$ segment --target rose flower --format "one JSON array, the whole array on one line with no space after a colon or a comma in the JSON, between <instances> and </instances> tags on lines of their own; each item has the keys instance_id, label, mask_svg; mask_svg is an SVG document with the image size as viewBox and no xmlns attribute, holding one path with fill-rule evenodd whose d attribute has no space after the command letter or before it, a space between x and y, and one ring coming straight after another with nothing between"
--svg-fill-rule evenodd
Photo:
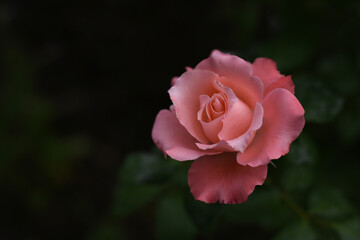
<instances>
[{"instance_id":1,"label":"rose flower","mask_svg":"<svg viewBox=\"0 0 360 240\"><path fill-rule=\"evenodd\" d=\"M209 57L201 62L193 69L189 69L179 77L173 79L173 85L169 91L170 97L173 103L169 110L161 110L156 117L152 132L152 137L159 149L172 158L179 161L194 160L189 170L188 181L192 193L195 199L208 203L240 203L246 201L249 195L253 192L256 185L262 185L267 175L267 166L271 160L279 158L289 152L290 145L300 134L304 126L304 110L294 94L294 85L290 77L280 74L274 61L264 58L257 58L252 64L236 56L214 50Z\"/></svg>"}]
</instances>

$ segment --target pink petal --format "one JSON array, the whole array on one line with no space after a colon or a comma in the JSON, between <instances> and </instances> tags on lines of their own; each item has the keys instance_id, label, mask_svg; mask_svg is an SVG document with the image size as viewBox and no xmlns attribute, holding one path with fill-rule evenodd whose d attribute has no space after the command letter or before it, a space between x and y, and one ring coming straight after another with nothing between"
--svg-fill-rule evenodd
<instances>
[{"instance_id":1,"label":"pink petal","mask_svg":"<svg viewBox=\"0 0 360 240\"><path fill-rule=\"evenodd\" d=\"M224 104L217 98L216 98L213 103L213 105L214 111L219 112L224 111Z\"/></svg>"},{"instance_id":2,"label":"pink petal","mask_svg":"<svg viewBox=\"0 0 360 240\"><path fill-rule=\"evenodd\" d=\"M199 96L204 95L212 96L215 91L214 85L216 80L218 79L218 75L210 71L204 70L200 70L196 69L194 70L190 70L181 75L176 81L174 87L173 85L169 91L170 97L175 106L177 116L180 122L194 138L203 143L209 143L209 141L202 129L201 123L197 119L197 114L200 108Z\"/></svg>"},{"instance_id":3,"label":"pink petal","mask_svg":"<svg viewBox=\"0 0 360 240\"><path fill-rule=\"evenodd\" d=\"M257 104L254 111L252 120L250 126L247 131L240 136L234 139L230 140L227 141L228 145L232 147L235 151L244 152L245 150L252 141L256 131L262 126L263 120L263 112L264 114L263 108L258 102Z\"/></svg>"},{"instance_id":4,"label":"pink petal","mask_svg":"<svg viewBox=\"0 0 360 240\"><path fill-rule=\"evenodd\" d=\"M201 124L203 128L203 131L210 141L215 143L219 141L218 133L219 133L223 126L222 119L222 117L220 117L210 122L208 122L200 121Z\"/></svg>"},{"instance_id":5,"label":"pink petal","mask_svg":"<svg viewBox=\"0 0 360 240\"><path fill-rule=\"evenodd\" d=\"M240 136L249 128L253 115L251 110L248 105L246 105L243 101L239 100L231 89L227 87L223 86L223 88L227 95L229 104L229 108L227 113L223 121L223 127L219 133L219 138L222 140L230 140Z\"/></svg>"},{"instance_id":6,"label":"pink petal","mask_svg":"<svg viewBox=\"0 0 360 240\"><path fill-rule=\"evenodd\" d=\"M245 166L239 165L236 161L236 153L223 153L219 155L204 156L194 161L189 170L188 181L191 191L195 199L208 203L213 203L217 202L230 204L241 203L247 200L249 195L253 192L256 185L262 185L265 180L267 173L267 165L256 167Z\"/></svg>"},{"instance_id":7,"label":"pink petal","mask_svg":"<svg viewBox=\"0 0 360 240\"><path fill-rule=\"evenodd\" d=\"M212 144L208 144L196 143L196 144L199 149L206 150L215 150L221 152L234 152L236 151L233 147L229 145L228 141L224 140L220 140L219 142Z\"/></svg>"},{"instance_id":8,"label":"pink petal","mask_svg":"<svg viewBox=\"0 0 360 240\"><path fill-rule=\"evenodd\" d=\"M171 86L173 86L178 78L179 77L173 77L171 81Z\"/></svg>"},{"instance_id":9,"label":"pink petal","mask_svg":"<svg viewBox=\"0 0 360 240\"><path fill-rule=\"evenodd\" d=\"M226 93L220 92L215 94L209 99L209 100L206 106L206 112L209 118L209 119L213 120L223 115L224 115L225 112L227 108L227 98L225 94ZM218 110L217 111L214 107L214 103L218 103ZM220 105L222 106L219 107L219 104Z\"/></svg>"},{"instance_id":10,"label":"pink petal","mask_svg":"<svg viewBox=\"0 0 360 240\"><path fill-rule=\"evenodd\" d=\"M175 115L175 111L173 107L171 107L171 111L167 110L161 110L158 114L155 121L152 132L152 136L153 140L160 150L167 154L172 158L181 161L188 160L192 160L197 158L203 155L216 154L219 152L211 151L205 151L201 150L195 145L196 139L193 138L179 122Z\"/></svg>"},{"instance_id":11,"label":"pink petal","mask_svg":"<svg viewBox=\"0 0 360 240\"><path fill-rule=\"evenodd\" d=\"M251 64L240 58L234 55L224 53L218 50L213 50L209 57L198 64L195 68L198 69L205 69L213 71L217 73L221 76L228 76L228 74L232 75L247 76L251 76L252 72Z\"/></svg>"},{"instance_id":12,"label":"pink petal","mask_svg":"<svg viewBox=\"0 0 360 240\"><path fill-rule=\"evenodd\" d=\"M211 121L210 116L209 118L209 113L207 113L206 108L207 104L209 103L210 97L206 95L202 95L199 97L200 105L200 110L198 111L197 118L200 121L204 121L208 122Z\"/></svg>"},{"instance_id":13,"label":"pink petal","mask_svg":"<svg viewBox=\"0 0 360 240\"><path fill-rule=\"evenodd\" d=\"M209 104L210 98L209 96L205 95L201 95L199 99L200 99L201 108L198 113L198 119L202 126L204 133L208 139L212 142L217 142L219 141L218 134L222 127L222 117L219 117L213 120L211 120L206 112L207 105Z\"/></svg>"},{"instance_id":14,"label":"pink petal","mask_svg":"<svg viewBox=\"0 0 360 240\"><path fill-rule=\"evenodd\" d=\"M179 77L176 76L172 78L171 82L171 86L172 86L176 83L175 82ZM194 69L188 66L184 68L187 70L185 71L190 71Z\"/></svg>"},{"instance_id":15,"label":"pink petal","mask_svg":"<svg viewBox=\"0 0 360 240\"><path fill-rule=\"evenodd\" d=\"M225 76L219 81L224 85L232 89L238 97L253 109L257 102L262 102L263 86L261 80L256 77L251 77L252 73L252 68L251 64L236 56L228 54L223 53L217 50L214 50L209 57L198 64L195 69L204 69L212 71L216 73L220 76Z\"/></svg>"},{"instance_id":16,"label":"pink petal","mask_svg":"<svg viewBox=\"0 0 360 240\"><path fill-rule=\"evenodd\" d=\"M258 103L257 104L254 111L252 121L247 131L240 136L234 139L230 140L221 140L217 143L213 144L208 144L196 143L196 144L200 149L205 150L209 150L211 149L219 151L238 152L244 152L247 147L251 142L252 141L256 131L257 130L262 126L263 113L263 109L261 105Z\"/></svg>"},{"instance_id":17,"label":"pink petal","mask_svg":"<svg viewBox=\"0 0 360 240\"><path fill-rule=\"evenodd\" d=\"M286 89L292 93L293 95L295 92L295 86L291 78L291 76L286 76L280 78L274 82L268 85L264 92L264 96L265 96L270 92L277 88L282 88Z\"/></svg>"},{"instance_id":18,"label":"pink petal","mask_svg":"<svg viewBox=\"0 0 360 240\"><path fill-rule=\"evenodd\" d=\"M253 75L259 77L262 81L264 84L265 89L270 84L275 81L279 78L283 76L280 73L277 69L277 65L273 60L266 58L257 58L252 65L253 73Z\"/></svg>"},{"instance_id":19,"label":"pink petal","mask_svg":"<svg viewBox=\"0 0 360 240\"><path fill-rule=\"evenodd\" d=\"M253 166L253 167L269 163L273 159L277 159L288 153L291 143L300 135L305 123L304 114L304 110L299 102L292 93L282 88L278 88L270 92L266 97L263 104L264 112L263 125L256 133L255 137L244 153L238 153L237 160L239 164Z\"/></svg>"}]
</instances>

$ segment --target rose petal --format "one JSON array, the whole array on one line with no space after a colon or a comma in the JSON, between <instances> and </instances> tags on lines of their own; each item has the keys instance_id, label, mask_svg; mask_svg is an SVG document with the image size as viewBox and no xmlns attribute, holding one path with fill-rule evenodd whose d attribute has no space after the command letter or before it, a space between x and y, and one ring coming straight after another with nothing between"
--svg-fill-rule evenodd
<instances>
[{"instance_id":1,"label":"rose petal","mask_svg":"<svg viewBox=\"0 0 360 240\"><path fill-rule=\"evenodd\" d=\"M210 101L210 97L206 95L201 95L199 99L200 99L201 108L198 113L198 119L202 126L204 132L208 139L212 142L217 142L219 141L218 134L222 127L222 118L219 117L214 120L210 120L208 112L206 115L207 104L208 105Z\"/></svg>"},{"instance_id":2,"label":"rose petal","mask_svg":"<svg viewBox=\"0 0 360 240\"><path fill-rule=\"evenodd\" d=\"M175 82L179 77L176 76L172 78L171 82L171 86L172 86L176 83ZM187 70L185 71L190 71L194 69L188 66L184 68Z\"/></svg>"},{"instance_id":3,"label":"rose petal","mask_svg":"<svg viewBox=\"0 0 360 240\"><path fill-rule=\"evenodd\" d=\"M264 110L263 112L263 108L258 102L257 104L254 111L253 116L250 127L248 129L245 133L238 137L234 139L230 140L227 141L228 145L232 147L235 151L244 152L253 139L254 136L256 131L257 130L262 126L263 116Z\"/></svg>"},{"instance_id":4,"label":"rose petal","mask_svg":"<svg viewBox=\"0 0 360 240\"><path fill-rule=\"evenodd\" d=\"M247 76L251 76L252 72L251 64L240 58L234 55L224 53L218 50L213 50L210 55L210 57L200 62L195 68L198 69L205 69L210 70L215 72L221 76L228 76L228 73L234 75Z\"/></svg>"},{"instance_id":5,"label":"rose petal","mask_svg":"<svg viewBox=\"0 0 360 240\"><path fill-rule=\"evenodd\" d=\"M305 124L304 113L304 109L294 95L290 92L282 88L278 88L270 92L266 97L263 104L264 112L263 125L256 133L255 137L251 144L249 145L244 153L238 153L237 158L238 163L244 165L257 166L269 163L271 159L277 159L288 152L291 144L300 134Z\"/></svg>"},{"instance_id":6,"label":"rose petal","mask_svg":"<svg viewBox=\"0 0 360 240\"><path fill-rule=\"evenodd\" d=\"M213 102L213 110L216 112L223 112L224 110L224 104L221 102L220 101L217 97Z\"/></svg>"},{"instance_id":7,"label":"rose petal","mask_svg":"<svg viewBox=\"0 0 360 240\"><path fill-rule=\"evenodd\" d=\"M232 89L238 97L253 109L257 102L262 102L263 86L261 80L256 77L251 77L252 73L252 68L251 64L236 56L228 54L223 53L217 50L214 50L209 57L198 64L195 69L204 69L212 71L216 73L220 76L226 77L220 80L222 84Z\"/></svg>"},{"instance_id":8,"label":"rose petal","mask_svg":"<svg viewBox=\"0 0 360 240\"><path fill-rule=\"evenodd\" d=\"M200 121L201 124L203 128L203 130L205 134L211 142L215 143L219 141L218 133L219 133L223 126L222 119L222 117L220 117L210 122L208 122Z\"/></svg>"},{"instance_id":9,"label":"rose petal","mask_svg":"<svg viewBox=\"0 0 360 240\"><path fill-rule=\"evenodd\" d=\"M209 156L203 156L193 162L189 170L188 181L191 191L195 199L208 203L214 203L218 201L221 203L226 203L230 204L241 203L247 200L248 196L252 193L256 185L262 185L265 180L267 173L267 165L256 167L245 166L239 165L236 161L236 153L223 153L219 155Z\"/></svg>"},{"instance_id":10,"label":"rose petal","mask_svg":"<svg viewBox=\"0 0 360 240\"><path fill-rule=\"evenodd\" d=\"M265 89L270 84L278 79L284 75L279 74L281 73L277 70L277 65L273 60L266 58L257 58L252 65L253 73L253 75L259 77L262 81L264 84Z\"/></svg>"},{"instance_id":11,"label":"rose petal","mask_svg":"<svg viewBox=\"0 0 360 240\"><path fill-rule=\"evenodd\" d=\"M200 110L198 111L197 118L200 121L208 122L211 121L209 117L209 115L206 111L206 107L209 102L210 98L210 97L206 95L202 95L199 97L200 105Z\"/></svg>"},{"instance_id":12,"label":"rose petal","mask_svg":"<svg viewBox=\"0 0 360 240\"><path fill-rule=\"evenodd\" d=\"M211 149L219 151L243 152L244 152L253 139L256 130L258 130L262 125L263 113L263 109L262 107L258 102L253 113L253 118L249 128L245 133L238 137L234 139L230 140L220 140L218 143L214 144L208 144L196 143L196 144L200 149L205 150L209 150Z\"/></svg>"},{"instance_id":13,"label":"rose petal","mask_svg":"<svg viewBox=\"0 0 360 240\"><path fill-rule=\"evenodd\" d=\"M280 78L274 82L268 85L264 92L264 96L265 96L270 92L277 88L282 88L286 89L292 93L293 95L295 92L295 86L291 78L291 76L286 76Z\"/></svg>"},{"instance_id":14,"label":"rose petal","mask_svg":"<svg viewBox=\"0 0 360 240\"><path fill-rule=\"evenodd\" d=\"M253 116L252 112L248 105L246 105L243 101L239 100L231 89L227 87L223 86L223 88L228 98L229 108L227 113L223 121L223 127L219 133L219 138L222 140L230 140L242 135L249 127Z\"/></svg>"},{"instance_id":15,"label":"rose petal","mask_svg":"<svg viewBox=\"0 0 360 240\"><path fill-rule=\"evenodd\" d=\"M199 149L206 150L215 150L221 152L234 152L236 151L233 147L228 144L228 141L224 140L220 140L219 142L212 144L208 144L196 143L196 144Z\"/></svg>"},{"instance_id":16,"label":"rose petal","mask_svg":"<svg viewBox=\"0 0 360 240\"><path fill-rule=\"evenodd\" d=\"M211 150L207 151L201 150L195 145L196 139L193 138L179 122L175 115L175 111L173 107L171 107L171 111L167 110L163 110L159 112L156 118L153 128L152 132L152 136L153 140L160 150L167 154L172 158L180 161L191 160L195 159L203 155L215 154L219 153Z\"/></svg>"},{"instance_id":17,"label":"rose petal","mask_svg":"<svg viewBox=\"0 0 360 240\"><path fill-rule=\"evenodd\" d=\"M178 78L179 77L173 77L171 81L171 86L173 86Z\"/></svg>"},{"instance_id":18,"label":"rose petal","mask_svg":"<svg viewBox=\"0 0 360 240\"><path fill-rule=\"evenodd\" d=\"M200 123L197 119L197 114L200 108L199 95L205 95L212 96L215 90L214 85L215 82L218 77L218 75L210 71L204 70L198 70L194 69L186 72L179 77L169 91L171 99L175 106L176 114L178 118L180 123L186 128L189 133L199 141L203 143L208 143L210 142L203 132L202 127Z\"/></svg>"},{"instance_id":19,"label":"rose petal","mask_svg":"<svg viewBox=\"0 0 360 240\"><path fill-rule=\"evenodd\" d=\"M215 93L210 99L206 107L206 111L208 115L209 119L213 120L221 116L225 113L228 103L227 105L226 95L222 92L218 93ZM220 111L216 111L214 108L213 104L215 100L217 100L221 106L222 110L221 108Z\"/></svg>"}]
</instances>

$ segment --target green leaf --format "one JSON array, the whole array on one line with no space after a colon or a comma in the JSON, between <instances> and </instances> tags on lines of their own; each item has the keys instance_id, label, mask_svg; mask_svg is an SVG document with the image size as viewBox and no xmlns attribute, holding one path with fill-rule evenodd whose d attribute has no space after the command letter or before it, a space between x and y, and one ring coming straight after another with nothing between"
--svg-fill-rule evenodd
<instances>
[{"instance_id":1,"label":"green leaf","mask_svg":"<svg viewBox=\"0 0 360 240\"><path fill-rule=\"evenodd\" d=\"M175 162L176 166L176 171L174 171L168 181L170 184L176 187L185 188L186 188L187 193L189 191L188 186L188 170L192 162L192 161L183 162L179 162L175 160L171 159L170 160Z\"/></svg>"},{"instance_id":2,"label":"green leaf","mask_svg":"<svg viewBox=\"0 0 360 240\"><path fill-rule=\"evenodd\" d=\"M278 235L273 239L278 240L314 240L316 239L316 235L315 231L311 228L307 222L303 221L298 223L291 225L286 228Z\"/></svg>"},{"instance_id":3,"label":"green leaf","mask_svg":"<svg viewBox=\"0 0 360 240\"><path fill-rule=\"evenodd\" d=\"M357 140L360 134L360 112L352 110L353 108L359 109L360 105L359 103L356 105L352 106L341 114L338 119L337 124L338 133L344 142L348 143ZM352 103L355 104L357 103Z\"/></svg>"},{"instance_id":4,"label":"green leaf","mask_svg":"<svg viewBox=\"0 0 360 240\"><path fill-rule=\"evenodd\" d=\"M185 202L185 204L187 211L195 223L201 231L201 232L205 234L205 237L209 238L213 233L218 217L222 207L222 204L207 204L203 202L195 200L193 196L191 194L189 190L186 195Z\"/></svg>"},{"instance_id":5,"label":"green leaf","mask_svg":"<svg viewBox=\"0 0 360 240\"><path fill-rule=\"evenodd\" d=\"M115 198L113 208L113 212L115 216L121 217L130 214L134 212L145 205L153 199L159 194L162 189L160 185L147 185L143 184L143 185L137 184L139 185L123 185L118 187L115 191Z\"/></svg>"},{"instance_id":6,"label":"green leaf","mask_svg":"<svg viewBox=\"0 0 360 240\"><path fill-rule=\"evenodd\" d=\"M250 195L248 200L244 203L237 205L224 205L221 210L223 217L232 222L236 224L242 223L247 224L261 225L264 227L271 229L278 229L285 225L290 220L292 216L286 205L283 202L276 189L264 186L260 189L256 189L255 192Z\"/></svg>"},{"instance_id":7,"label":"green leaf","mask_svg":"<svg viewBox=\"0 0 360 240\"><path fill-rule=\"evenodd\" d=\"M41 144L42 150L38 149L40 155L38 159L40 160L42 165L46 170L47 174L52 178L52 180L58 184L62 184L71 178L73 165L75 164L75 160L80 157L85 155L87 151L85 139L76 139L76 138L65 140L53 137L48 137L41 140Z\"/></svg>"},{"instance_id":8,"label":"green leaf","mask_svg":"<svg viewBox=\"0 0 360 240\"><path fill-rule=\"evenodd\" d=\"M339 235L341 240L359 240L360 238L360 220L359 218L355 218L345 222L337 224L334 226L337 231Z\"/></svg>"},{"instance_id":9,"label":"green leaf","mask_svg":"<svg viewBox=\"0 0 360 240\"><path fill-rule=\"evenodd\" d=\"M337 219L345 217L351 213L351 207L347 200L344 197L338 190L326 188L321 188L314 191L309 200L309 212L314 215L330 219Z\"/></svg>"},{"instance_id":10,"label":"green leaf","mask_svg":"<svg viewBox=\"0 0 360 240\"><path fill-rule=\"evenodd\" d=\"M282 185L286 191L291 192L302 192L308 189L312 185L314 177L314 173L313 169L308 166L299 165L292 165L290 166L289 166L283 171L282 176Z\"/></svg>"},{"instance_id":11,"label":"green leaf","mask_svg":"<svg viewBox=\"0 0 360 240\"><path fill-rule=\"evenodd\" d=\"M285 159L288 161L282 162L282 166L280 170L280 182L282 187L288 192L292 194L297 193L302 193L306 190L310 188L313 183L314 175L314 170L315 164L317 160L317 153L316 148L312 140L304 132L292 145L288 154Z\"/></svg>"},{"instance_id":12,"label":"green leaf","mask_svg":"<svg viewBox=\"0 0 360 240\"><path fill-rule=\"evenodd\" d=\"M122 167L120 171L120 181L123 183L157 183L166 181L173 173L179 165L180 163L170 158L166 159L162 155L157 152L151 152L149 153L141 152L131 154L126 158Z\"/></svg>"},{"instance_id":13,"label":"green leaf","mask_svg":"<svg viewBox=\"0 0 360 240\"><path fill-rule=\"evenodd\" d=\"M318 66L318 71L321 76L326 80L326 84L328 84L336 91L343 95L354 95L358 93L360 88L360 83L358 80L356 72L356 67L353 61L342 53L338 53L331 56L325 57L321 60Z\"/></svg>"},{"instance_id":14,"label":"green leaf","mask_svg":"<svg viewBox=\"0 0 360 240\"><path fill-rule=\"evenodd\" d=\"M303 132L300 136L296 141L292 143L290 150L286 157L289 161L290 162L299 165L313 166L316 162L318 156L315 144L310 137Z\"/></svg>"},{"instance_id":15,"label":"green leaf","mask_svg":"<svg viewBox=\"0 0 360 240\"><path fill-rule=\"evenodd\" d=\"M118 240L123 239L120 226L116 225L112 223L103 223L93 231L91 233L89 237L87 238L90 240L111 240L116 239Z\"/></svg>"},{"instance_id":16,"label":"green leaf","mask_svg":"<svg viewBox=\"0 0 360 240\"><path fill-rule=\"evenodd\" d=\"M146 153L146 152L131 153L126 159L120 171L118 185L117 189L115 190L114 211L115 216L119 216L121 217L133 213L148 203L153 199L164 189L179 188L181 189L187 186L187 172L188 166L187 164L183 164L170 158L165 159L163 154L156 150L155 151Z\"/></svg>"},{"instance_id":17,"label":"green leaf","mask_svg":"<svg viewBox=\"0 0 360 240\"><path fill-rule=\"evenodd\" d=\"M342 98L336 95L332 92L324 85L320 81L315 81L313 77L309 76L298 76L293 78L296 83L296 94L298 98L302 104L305 110L305 120L318 123L323 123L331 121L341 110L344 102Z\"/></svg>"},{"instance_id":18,"label":"green leaf","mask_svg":"<svg viewBox=\"0 0 360 240\"><path fill-rule=\"evenodd\" d=\"M156 239L163 240L167 240L171 239L173 240L194 239L197 230L189 215L187 213L184 204L183 198L180 193L174 192L175 193L170 193L163 198L160 202L157 209L156 218L155 233Z\"/></svg>"},{"instance_id":19,"label":"green leaf","mask_svg":"<svg viewBox=\"0 0 360 240\"><path fill-rule=\"evenodd\" d=\"M313 54L314 44L313 42L306 39L302 36L297 36L283 35L272 39L263 43L259 47L259 51L258 55L271 58L276 62L281 73L289 72L295 68L298 67L307 62L312 55Z\"/></svg>"}]
</instances>

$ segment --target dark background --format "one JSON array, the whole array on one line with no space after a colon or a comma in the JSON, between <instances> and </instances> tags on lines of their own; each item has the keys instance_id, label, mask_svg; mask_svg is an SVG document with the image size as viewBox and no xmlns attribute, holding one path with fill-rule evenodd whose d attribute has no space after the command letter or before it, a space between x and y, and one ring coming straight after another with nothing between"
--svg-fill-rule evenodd
<instances>
[{"instance_id":1,"label":"dark background","mask_svg":"<svg viewBox=\"0 0 360 240\"><path fill-rule=\"evenodd\" d=\"M360 195L358 146L360 142L360 47L359 43L360 15L360 1L307 0L303 1L114 1L33 1L4 0L0 4L0 239L177 239L195 239L230 238L234 233L239 239L291 239L286 236L298 236L292 239L360 239L359 201ZM169 107L170 101L167 92L172 77L182 74L185 66L193 67L208 56L213 49L234 53L251 62L257 57L268 57L274 59L283 74L292 75L296 86L296 94L306 111L306 126L302 135L293 145L289 155L276 162L277 168L269 167L269 178L263 187L257 187L247 203L237 206L205 205L193 200L186 183L186 170L189 165L168 163L154 148L151 138L152 125L158 110ZM147 177L133 178L142 172ZM152 164L146 165L150 157Z\"/></svg>"}]
</instances>

